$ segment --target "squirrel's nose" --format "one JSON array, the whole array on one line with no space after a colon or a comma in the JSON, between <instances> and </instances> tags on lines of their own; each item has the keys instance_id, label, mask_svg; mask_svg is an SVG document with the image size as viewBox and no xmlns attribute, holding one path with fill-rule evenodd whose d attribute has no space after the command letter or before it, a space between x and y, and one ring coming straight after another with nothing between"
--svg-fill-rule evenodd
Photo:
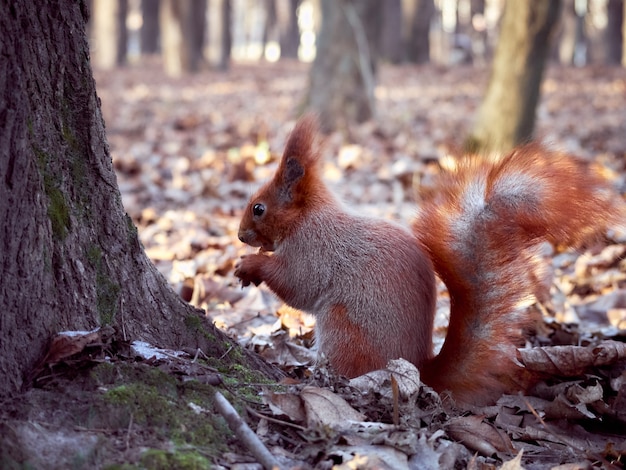
<instances>
[{"instance_id":1,"label":"squirrel's nose","mask_svg":"<svg viewBox=\"0 0 626 470\"><path fill-rule=\"evenodd\" d=\"M244 237L243 234L238 234L238 238L241 242L245 243Z\"/></svg>"}]
</instances>

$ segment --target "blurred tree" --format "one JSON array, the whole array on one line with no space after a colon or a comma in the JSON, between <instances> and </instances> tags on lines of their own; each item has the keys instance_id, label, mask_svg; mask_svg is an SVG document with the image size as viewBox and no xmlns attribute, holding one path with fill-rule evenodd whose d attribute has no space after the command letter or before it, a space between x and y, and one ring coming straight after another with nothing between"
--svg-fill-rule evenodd
<instances>
[{"instance_id":1,"label":"blurred tree","mask_svg":"<svg viewBox=\"0 0 626 470\"><path fill-rule=\"evenodd\" d=\"M558 45L558 58L560 63L566 65L583 65L586 59L580 52L584 46L585 40L584 21L586 12L576 5L582 3L575 0L564 0L560 23Z\"/></svg>"},{"instance_id":2,"label":"blurred tree","mask_svg":"<svg viewBox=\"0 0 626 470\"><path fill-rule=\"evenodd\" d=\"M220 70L227 71L230 65L232 46L232 7L231 0L221 0L222 4L221 13L221 33L219 67Z\"/></svg>"},{"instance_id":3,"label":"blurred tree","mask_svg":"<svg viewBox=\"0 0 626 470\"><path fill-rule=\"evenodd\" d=\"M262 40L262 50L265 51L270 40L273 35L274 31L277 27L278 19L276 3L276 0L265 0L265 10L266 14Z\"/></svg>"},{"instance_id":4,"label":"blurred tree","mask_svg":"<svg viewBox=\"0 0 626 470\"><path fill-rule=\"evenodd\" d=\"M203 52L206 18L207 0L161 0L159 15L160 21L161 45L165 70L169 76L179 76L185 73L198 72L203 56Z\"/></svg>"},{"instance_id":5,"label":"blurred tree","mask_svg":"<svg viewBox=\"0 0 626 470\"><path fill-rule=\"evenodd\" d=\"M93 0L92 5L92 26L91 31L92 35L91 48L94 64L103 69L109 69L126 63L126 57L128 38L126 23L126 19L128 11L128 0Z\"/></svg>"},{"instance_id":6,"label":"blurred tree","mask_svg":"<svg viewBox=\"0 0 626 470\"><path fill-rule=\"evenodd\" d=\"M328 131L344 126L349 122L362 122L373 117L375 112L374 88L376 80L377 50L382 12L382 2L375 0L322 0L322 26L317 38L317 53L309 75L308 106L319 113L323 131Z\"/></svg>"},{"instance_id":7,"label":"blurred tree","mask_svg":"<svg viewBox=\"0 0 626 470\"><path fill-rule=\"evenodd\" d=\"M624 0L609 0L607 4L607 21L608 19L605 35L607 53L606 58L608 64L614 65L618 65L622 63L622 56L623 52L622 48L623 44L623 39L622 35L623 31L624 15Z\"/></svg>"},{"instance_id":8,"label":"blurred tree","mask_svg":"<svg viewBox=\"0 0 626 470\"><path fill-rule=\"evenodd\" d=\"M159 50L159 14L160 0L141 0L142 24L140 33L141 53L144 54L156 54Z\"/></svg>"},{"instance_id":9,"label":"blurred tree","mask_svg":"<svg viewBox=\"0 0 626 470\"><path fill-rule=\"evenodd\" d=\"M472 63L479 64L484 64L491 53L488 40L488 34L486 14L486 0L470 0L470 19L471 23L470 34L472 46Z\"/></svg>"},{"instance_id":10,"label":"blurred tree","mask_svg":"<svg viewBox=\"0 0 626 470\"><path fill-rule=\"evenodd\" d=\"M490 79L485 96L478 112L477 119L465 146L471 151L506 151L520 143L531 140L534 128L536 108L539 99L541 82L545 63L550 47L550 39L559 15L561 0L506 1L501 26L501 31L496 50Z\"/></svg>"},{"instance_id":11,"label":"blurred tree","mask_svg":"<svg viewBox=\"0 0 626 470\"><path fill-rule=\"evenodd\" d=\"M298 58L298 52L300 44L300 33L297 12L301 2L301 0L287 0L286 5L287 6L285 14L280 14L280 9L278 17L280 32L280 40L281 58Z\"/></svg>"},{"instance_id":12,"label":"blurred tree","mask_svg":"<svg viewBox=\"0 0 626 470\"><path fill-rule=\"evenodd\" d=\"M233 19L232 4L231 0L211 0L208 4L207 47L207 61L210 67L224 71L228 70L230 66L233 30L232 29Z\"/></svg>"},{"instance_id":13,"label":"blurred tree","mask_svg":"<svg viewBox=\"0 0 626 470\"><path fill-rule=\"evenodd\" d=\"M105 136L104 125L89 61L89 51L84 28L88 14L84 3L73 0L22 0L18 2L2 1L0 12L0 45L4 59L0 63L0 75L5 86L0 87L0 200L0 351L0 396L7 396L29 386L29 375L37 361L41 359L52 336L62 330L87 330L109 325L115 329L120 340L142 339L165 347L200 347L208 354L230 364L230 348L241 358L240 352L259 370L272 374L269 366L236 346L208 321L203 312L183 302L145 255L133 223L124 210Z\"/></svg>"},{"instance_id":14,"label":"blurred tree","mask_svg":"<svg viewBox=\"0 0 626 470\"><path fill-rule=\"evenodd\" d=\"M405 58L405 52L403 30L403 15L402 0L386 0L383 4L383 9L382 30L380 36L380 46L379 44L380 57L394 64L401 63Z\"/></svg>"},{"instance_id":15,"label":"blurred tree","mask_svg":"<svg viewBox=\"0 0 626 470\"><path fill-rule=\"evenodd\" d=\"M410 10L409 23L409 35L407 41L407 57L410 62L421 64L429 62L430 58L430 26L431 20L436 10L433 0L413 0L413 4ZM407 0L403 2L408 4Z\"/></svg>"},{"instance_id":16,"label":"blurred tree","mask_svg":"<svg viewBox=\"0 0 626 470\"><path fill-rule=\"evenodd\" d=\"M626 2L624 2L624 9L622 12L622 67L626 67Z\"/></svg>"}]
</instances>

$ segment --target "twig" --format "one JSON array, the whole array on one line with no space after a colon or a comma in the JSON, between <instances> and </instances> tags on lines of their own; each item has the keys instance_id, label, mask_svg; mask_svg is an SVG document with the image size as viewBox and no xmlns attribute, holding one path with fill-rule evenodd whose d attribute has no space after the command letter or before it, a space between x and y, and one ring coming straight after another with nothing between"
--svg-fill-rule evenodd
<instances>
[{"instance_id":1,"label":"twig","mask_svg":"<svg viewBox=\"0 0 626 470\"><path fill-rule=\"evenodd\" d=\"M246 407L246 410L251 414L260 419L264 419L270 422L284 426L291 427L297 429L301 431L306 431L306 428L297 424L285 421L270 417L258 412L250 407Z\"/></svg>"},{"instance_id":2,"label":"twig","mask_svg":"<svg viewBox=\"0 0 626 470\"><path fill-rule=\"evenodd\" d=\"M124 309L124 301L123 296L120 296L120 307L121 323L123 336L123 340L127 342L127 337L125 328Z\"/></svg>"},{"instance_id":3,"label":"twig","mask_svg":"<svg viewBox=\"0 0 626 470\"><path fill-rule=\"evenodd\" d=\"M220 360L227 356L233 349L234 347L231 345L227 351L219 358Z\"/></svg>"},{"instance_id":4,"label":"twig","mask_svg":"<svg viewBox=\"0 0 626 470\"><path fill-rule=\"evenodd\" d=\"M125 442L126 450L127 452L130 446L130 439L131 431L133 423L133 419L134 415L135 414L131 413L126 437Z\"/></svg>"},{"instance_id":5,"label":"twig","mask_svg":"<svg viewBox=\"0 0 626 470\"><path fill-rule=\"evenodd\" d=\"M277 461L248 425L243 420L224 396L219 391L215 393L215 403L218 411L226 421L229 427L243 443L264 468L269 470L274 469L279 469L280 467Z\"/></svg>"}]
</instances>

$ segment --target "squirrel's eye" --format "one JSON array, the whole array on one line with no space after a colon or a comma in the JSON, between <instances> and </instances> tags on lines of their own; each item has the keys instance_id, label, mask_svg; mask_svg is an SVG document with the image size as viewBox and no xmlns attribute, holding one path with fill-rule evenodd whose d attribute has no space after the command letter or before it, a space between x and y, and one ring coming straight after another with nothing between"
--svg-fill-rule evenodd
<instances>
[{"instance_id":1,"label":"squirrel's eye","mask_svg":"<svg viewBox=\"0 0 626 470\"><path fill-rule=\"evenodd\" d=\"M252 210L255 217L256 216L262 216L265 211L265 206L262 204L257 203L257 204L254 205Z\"/></svg>"}]
</instances>

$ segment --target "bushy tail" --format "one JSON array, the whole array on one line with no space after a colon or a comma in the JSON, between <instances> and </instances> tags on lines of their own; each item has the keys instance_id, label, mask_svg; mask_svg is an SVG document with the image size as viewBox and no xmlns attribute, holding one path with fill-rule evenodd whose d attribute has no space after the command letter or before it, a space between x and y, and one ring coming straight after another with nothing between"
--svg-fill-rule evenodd
<instances>
[{"instance_id":1,"label":"bushy tail","mask_svg":"<svg viewBox=\"0 0 626 470\"><path fill-rule=\"evenodd\" d=\"M466 159L455 172L443 175L437 193L424 206L414 225L414 232L430 252L436 271L449 289L451 304L450 322L447 336L440 354L422 369L424 381L439 391L449 390L457 401L471 403L483 403L497 398L501 393L525 388L530 378L516 361L516 347L523 343L523 330L533 322L528 310L547 275L540 256L542 242L547 241L557 245L578 247L603 233L607 226L624 224L624 202L609 187L605 181L584 162L545 150L533 144L519 148L496 162L479 159Z\"/></svg>"}]
</instances>

